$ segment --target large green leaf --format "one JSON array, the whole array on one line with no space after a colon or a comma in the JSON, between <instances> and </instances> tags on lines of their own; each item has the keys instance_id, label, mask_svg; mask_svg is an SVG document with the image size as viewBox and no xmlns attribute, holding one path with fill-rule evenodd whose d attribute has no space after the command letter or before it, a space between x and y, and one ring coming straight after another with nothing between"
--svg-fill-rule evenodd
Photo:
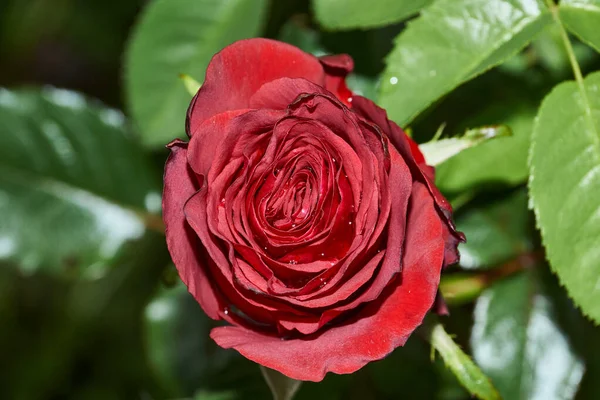
<instances>
[{"instance_id":1,"label":"large green leaf","mask_svg":"<svg viewBox=\"0 0 600 400\"><path fill-rule=\"evenodd\" d=\"M598 51L600 51L600 0L562 0L559 7L560 17L568 29L579 37L580 39L594 47Z\"/></svg>"},{"instance_id":2,"label":"large green leaf","mask_svg":"<svg viewBox=\"0 0 600 400\"><path fill-rule=\"evenodd\" d=\"M313 6L317 19L325 28L334 29L370 28L389 24L400 21L416 13L424 7L430 4L434 0L379 0L375 2L370 2L362 0L313 0Z\"/></svg>"},{"instance_id":3,"label":"large green leaf","mask_svg":"<svg viewBox=\"0 0 600 400\"><path fill-rule=\"evenodd\" d=\"M252 37L259 34L266 8L267 0L155 0L149 4L136 28L126 55L126 72L125 79L128 105L145 144L152 146L162 146L175 137L184 135L185 118L187 108L191 99L179 78L179 74L188 74L199 82L203 81L205 70L212 56L226 46L237 40Z\"/></svg>"},{"instance_id":4,"label":"large green leaf","mask_svg":"<svg viewBox=\"0 0 600 400\"><path fill-rule=\"evenodd\" d=\"M533 134L530 156L530 195L550 264L571 296L586 314L600 322L600 127L600 72L588 76L580 86L574 82L561 83L544 99L539 112Z\"/></svg>"},{"instance_id":5,"label":"large green leaf","mask_svg":"<svg viewBox=\"0 0 600 400\"><path fill-rule=\"evenodd\" d=\"M96 104L73 92L55 89L10 91L0 88L0 258L13 262L29 273L42 267L55 273L85 273L97 277L128 241L141 237L145 231L145 223L157 219L148 213L160 211L160 188L157 174L127 131L123 115L119 112Z\"/></svg>"},{"instance_id":6,"label":"large green leaf","mask_svg":"<svg viewBox=\"0 0 600 400\"><path fill-rule=\"evenodd\" d=\"M568 338L557 320L556 311L551 300L544 291L535 271L525 271L517 275L498 282L482 294L477 301L474 313L474 324L471 339L471 346L475 360L492 380L504 399L519 400L539 399L548 400L573 398L583 375L584 367L583 361L576 355Z\"/></svg>"},{"instance_id":7,"label":"large green leaf","mask_svg":"<svg viewBox=\"0 0 600 400\"><path fill-rule=\"evenodd\" d=\"M497 65L522 48L551 20L550 14L540 0L439 0L424 10L419 18L409 23L407 29L397 37L394 49L387 58L387 66L382 78L380 97L380 104L388 110L390 117L401 125L405 125L438 99L462 83Z\"/></svg>"}]
</instances>

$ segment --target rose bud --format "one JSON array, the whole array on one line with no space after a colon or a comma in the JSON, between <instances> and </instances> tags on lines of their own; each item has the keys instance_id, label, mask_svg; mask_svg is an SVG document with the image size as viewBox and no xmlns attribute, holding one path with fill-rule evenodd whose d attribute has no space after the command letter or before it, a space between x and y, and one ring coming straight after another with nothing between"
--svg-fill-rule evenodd
<instances>
[{"instance_id":1,"label":"rose bud","mask_svg":"<svg viewBox=\"0 0 600 400\"><path fill-rule=\"evenodd\" d=\"M189 142L177 140L168 145L172 152L165 166L163 208L168 248L184 284L210 318L230 323L213 329L210 336L223 348L233 348L249 359L298 380L321 381L327 372L348 374L402 346L434 304L443 267L458 261L457 245L464 237L455 231L449 204L434 185L434 169L426 165L417 145L369 99L351 93L344 81L354 64L348 54L318 58L287 44L262 38L238 41L215 55L207 69L204 82L189 106L186 125Z\"/></svg>"}]
</instances>

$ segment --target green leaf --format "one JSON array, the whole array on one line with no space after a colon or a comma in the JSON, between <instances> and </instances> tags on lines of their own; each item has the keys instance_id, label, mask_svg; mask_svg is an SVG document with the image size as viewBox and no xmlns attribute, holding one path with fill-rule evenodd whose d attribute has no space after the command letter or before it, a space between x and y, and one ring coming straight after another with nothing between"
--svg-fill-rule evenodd
<instances>
[{"instance_id":1,"label":"green leaf","mask_svg":"<svg viewBox=\"0 0 600 400\"><path fill-rule=\"evenodd\" d=\"M416 13L424 7L428 6L434 0L379 0L375 2L371 2L360 0L313 0L313 6L318 22L328 29L338 29L369 28L382 26L401 21Z\"/></svg>"},{"instance_id":2,"label":"green leaf","mask_svg":"<svg viewBox=\"0 0 600 400\"><path fill-rule=\"evenodd\" d=\"M580 85L574 82L561 83L543 101L535 124L530 152L530 176L529 187L532 204L552 268L571 296L584 313L596 321L600 321L600 265L598 261L600 257L600 200L600 72L589 75Z\"/></svg>"},{"instance_id":3,"label":"green leaf","mask_svg":"<svg viewBox=\"0 0 600 400\"><path fill-rule=\"evenodd\" d=\"M505 399L573 399L583 375L584 365L581 359L575 354L567 336L558 323L552 300L544 291L535 271L525 271L517 275L498 282L482 294L477 301L474 313L474 323L471 339L471 346L475 360L492 380Z\"/></svg>"},{"instance_id":4,"label":"green leaf","mask_svg":"<svg viewBox=\"0 0 600 400\"><path fill-rule=\"evenodd\" d=\"M439 165L436 169L436 182L441 190L453 193L475 188L484 184L495 184L502 183L510 186L525 182L528 175L527 156L535 112L535 108L528 104L518 101L509 105L499 105L494 109L502 111L506 115L501 122L512 129L513 135L501 140L487 141L476 146L463 151Z\"/></svg>"},{"instance_id":5,"label":"green leaf","mask_svg":"<svg viewBox=\"0 0 600 400\"><path fill-rule=\"evenodd\" d=\"M160 218L149 213L160 213L161 199L158 177L143 153L130 136L122 113L104 107L73 92L55 89L8 91L0 88L0 222L0 259L12 261L26 272L31 273L41 268L50 273L97 277L103 274L106 268L127 242L142 237L146 228L144 223L160 223Z\"/></svg>"},{"instance_id":6,"label":"green leaf","mask_svg":"<svg viewBox=\"0 0 600 400\"><path fill-rule=\"evenodd\" d=\"M182 83L192 98L197 92L201 86L201 84L193 78L186 74L180 74L180 78L182 82Z\"/></svg>"},{"instance_id":7,"label":"green leaf","mask_svg":"<svg viewBox=\"0 0 600 400\"><path fill-rule=\"evenodd\" d=\"M562 0L560 4L559 11L561 21L565 24L568 30L577 35L580 39L593 47L600 52L600 0Z\"/></svg>"},{"instance_id":8,"label":"green leaf","mask_svg":"<svg viewBox=\"0 0 600 400\"><path fill-rule=\"evenodd\" d=\"M259 366L265 380L271 391L273 396L273 400L292 400L300 387L302 381L295 380L284 375L274 370L261 366Z\"/></svg>"},{"instance_id":9,"label":"green leaf","mask_svg":"<svg viewBox=\"0 0 600 400\"><path fill-rule=\"evenodd\" d=\"M490 382L488 378L471 359L468 355L464 353L448 334L440 323L436 323L430 328L429 339L432 345L440 354L446 365L455 375L461 383L472 395L484 400L491 400L500 399L496 390Z\"/></svg>"},{"instance_id":10,"label":"green leaf","mask_svg":"<svg viewBox=\"0 0 600 400\"><path fill-rule=\"evenodd\" d=\"M420 17L409 23L407 29L396 38L395 47L386 60L387 66L382 78L380 94L380 102L392 119L403 127L438 99L462 83L482 73L505 60L525 46L551 19L550 14L540 0L438 0L423 11Z\"/></svg>"},{"instance_id":11,"label":"green leaf","mask_svg":"<svg viewBox=\"0 0 600 400\"><path fill-rule=\"evenodd\" d=\"M458 154L467 149L478 145L494 138L512 136L510 128L504 125L498 125L494 126L488 126L467 130L463 136L444 139L436 139L418 146L423 154L428 165L435 166Z\"/></svg>"},{"instance_id":12,"label":"green leaf","mask_svg":"<svg viewBox=\"0 0 600 400\"><path fill-rule=\"evenodd\" d=\"M492 198L483 198L481 202L472 206L465 210L460 210L456 215L457 229L463 232L468 239L466 243L461 243L459 247L461 257L460 266L466 269L487 269L532 251L534 246L531 236L533 217L527 207L527 194L525 190L519 190L503 197L494 194Z\"/></svg>"},{"instance_id":13,"label":"green leaf","mask_svg":"<svg viewBox=\"0 0 600 400\"><path fill-rule=\"evenodd\" d=\"M125 80L128 105L145 144L151 146L163 146L176 136L183 137L186 112L191 99L179 78L179 74L187 74L202 84L207 65L214 54L234 41L258 35L265 15L267 0L155 0L149 4L135 29L126 56L126 71Z\"/></svg>"}]
</instances>

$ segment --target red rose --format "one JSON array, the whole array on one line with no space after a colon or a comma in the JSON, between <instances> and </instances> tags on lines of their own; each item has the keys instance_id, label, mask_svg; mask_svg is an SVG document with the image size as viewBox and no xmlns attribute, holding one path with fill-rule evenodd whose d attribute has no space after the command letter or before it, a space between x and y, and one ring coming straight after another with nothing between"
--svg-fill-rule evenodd
<instances>
[{"instance_id":1,"label":"red rose","mask_svg":"<svg viewBox=\"0 0 600 400\"><path fill-rule=\"evenodd\" d=\"M290 45L266 39L253 39L236 42L215 55L208 67L204 83L190 104L186 126L190 142L174 141L169 146L172 152L165 167L163 207L168 247L181 278L209 317L231 323L212 330L211 337L223 348L235 348L247 358L299 380L320 381L327 372L350 373L402 346L431 308L436 297L442 267L458 261L457 245L462 238L451 222L451 208L433 184L433 168L427 166L416 144L370 100L350 93L343 79L353 68L353 60L347 55L316 58Z\"/></svg>"}]
</instances>

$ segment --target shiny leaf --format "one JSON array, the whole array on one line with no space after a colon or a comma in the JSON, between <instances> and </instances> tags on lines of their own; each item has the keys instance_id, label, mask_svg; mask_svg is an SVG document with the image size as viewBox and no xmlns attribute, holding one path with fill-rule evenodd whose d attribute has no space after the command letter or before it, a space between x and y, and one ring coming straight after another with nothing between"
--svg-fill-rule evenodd
<instances>
[{"instance_id":1,"label":"shiny leaf","mask_svg":"<svg viewBox=\"0 0 600 400\"><path fill-rule=\"evenodd\" d=\"M127 131L123 115L117 111L104 107L73 92L55 89L10 91L0 88L0 258L12 261L29 274L41 268L53 273L99 277L126 242L141 237L145 231L145 223L160 223L160 217L150 215L160 211L161 196L157 174Z\"/></svg>"},{"instance_id":2,"label":"shiny leaf","mask_svg":"<svg viewBox=\"0 0 600 400\"><path fill-rule=\"evenodd\" d=\"M419 145L420 150L423 154L428 165L436 166L467 149L478 145L494 138L505 137L512 135L511 129L504 125L498 125L496 126L489 126L472 129L467 130L463 136L444 139L438 139Z\"/></svg>"},{"instance_id":3,"label":"shiny leaf","mask_svg":"<svg viewBox=\"0 0 600 400\"><path fill-rule=\"evenodd\" d=\"M386 108L391 118L403 127L438 99L462 83L497 65L522 48L551 20L550 14L540 0L439 0L423 11L420 17L409 23L407 28L396 38L395 47L386 60L387 67L382 77L380 100L382 107Z\"/></svg>"},{"instance_id":4,"label":"shiny leaf","mask_svg":"<svg viewBox=\"0 0 600 400\"><path fill-rule=\"evenodd\" d=\"M371 2L360 0L313 0L313 6L318 22L328 29L339 29L368 28L386 25L401 21L414 14L434 1L432 0L379 0L375 2Z\"/></svg>"},{"instance_id":5,"label":"shiny leaf","mask_svg":"<svg viewBox=\"0 0 600 400\"><path fill-rule=\"evenodd\" d=\"M563 399L573 399L584 372L584 364L574 352L572 347L557 320L552 301L541 288L542 283L536 277L535 271L526 271L518 275L501 281L485 291L477 301L474 313L474 324L471 339L471 346L474 358L481 367L490 377L504 398L514 400L538 399L542 400Z\"/></svg>"},{"instance_id":6,"label":"shiny leaf","mask_svg":"<svg viewBox=\"0 0 600 400\"><path fill-rule=\"evenodd\" d=\"M129 108L141 133L144 143L150 146L163 146L176 136L183 137L186 112L191 99L179 78L179 74L185 74L202 83L207 65L214 54L227 45L237 40L255 36L259 34L266 8L266 0L156 0L149 4L135 29L126 56L126 91Z\"/></svg>"},{"instance_id":7,"label":"shiny leaf","mask_svg":"<svg viewBox=\"0 0 600 400\"><path fill-rule=\"evenodd\" d=\"M530 196L550 264L569 294L584 313L596 321L600 321L600 263L600 193L600 72L588 76L580 87L575 81L559 84L543 101L535 125L530 153Z\"/></svg>"},{"instance_id":8,"label":"shiny leaf","mask_svg":"<svg viewBox=\"0 0 600 400\"><path fill-rule=\"evenodd\" d=\"M583 41L594 47L598 51L600 51L600 0L562 0L559 7L560 19L566 25L567 29L579 37Z\"/></svg>"}]
</instances>

